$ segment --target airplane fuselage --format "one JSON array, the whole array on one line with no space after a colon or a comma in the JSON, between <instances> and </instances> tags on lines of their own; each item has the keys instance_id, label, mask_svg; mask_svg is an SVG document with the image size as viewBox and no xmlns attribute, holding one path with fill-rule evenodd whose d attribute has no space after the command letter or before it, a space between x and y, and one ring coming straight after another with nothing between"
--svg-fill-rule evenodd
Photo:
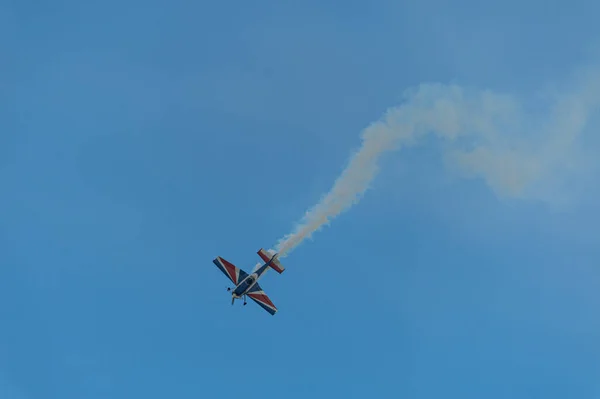
<instances>
[{"instance_id":1,"label":"airplane fuselage","mask_svg":"<svg viewBox=\"0 0 600 399\"><path fill-rule=\"evenodd\" d=\"M240 298L244 296L255 284L258 280L265 272L269 267L269 263L263 265L258 269L243 280L233 289L232 296L235 298Z\"/></svg>"}]
</instances>

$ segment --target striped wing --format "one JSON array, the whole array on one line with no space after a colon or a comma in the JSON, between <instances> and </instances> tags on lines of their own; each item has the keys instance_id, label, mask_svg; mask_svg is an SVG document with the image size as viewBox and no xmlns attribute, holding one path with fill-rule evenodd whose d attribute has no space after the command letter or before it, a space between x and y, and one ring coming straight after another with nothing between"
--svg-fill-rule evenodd
<instances>
[{"instance_id":1,"label":"striped wing","mask_svg":"<svg viewBox=\"0 0 600 399\"><path fill-rule=\"evenodd\" d=\"M273 316L277 311L277 309L273 303L270 299L262 289L257 282L250 290L247 294L247 296L268 312Z\"/></svg>"},{"instance_id":2,"label":"striped wing","mask_svg":"<svg viewBox=\"0 0 600 399\"><path fill-rule=\"evenodd\" d=\"M231 263L220 257L218 257L213 260L213 262L232 282L236 285L246 277L248 276L248 274Z\"/></svg>"}]
</instances>

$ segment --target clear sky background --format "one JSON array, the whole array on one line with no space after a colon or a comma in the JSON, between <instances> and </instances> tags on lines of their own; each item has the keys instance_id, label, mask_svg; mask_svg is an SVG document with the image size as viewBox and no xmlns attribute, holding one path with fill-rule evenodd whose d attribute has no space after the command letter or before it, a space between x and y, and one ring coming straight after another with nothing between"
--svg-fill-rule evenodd
<instances>
[{"instance_id":1,"label":"clear sky background","mask_svg":"<svg viewBox=\"0 0 600 399\"><path fill-rule=\"evenodd\" d=\"M381 172L363 201L285 258L285 274L268 273L260 283L280 310L273 318L253 303L231 307L227 280L210 261L218 255L248 270L259 260L256 250L273 246L330 187L359 143L361 130L380 117L387 108L401 104L404 91L423 82L455 83L531 99L547 87L565 82L578 67L596 65L600 41L599 1L440 1L342 1L218 2L111 0L101 2L5 0L0 3L0 393L1 399L170 398L479 398L600 398L600 244L598 237L600 179L589 171L567 206L555 207L545 202L507 198L489 188L483 179L462 179L445 167L438 145L429 141L385 157ZM594 155L596 131L592 117L586 149Z\"/></svg>"}]
</instances>

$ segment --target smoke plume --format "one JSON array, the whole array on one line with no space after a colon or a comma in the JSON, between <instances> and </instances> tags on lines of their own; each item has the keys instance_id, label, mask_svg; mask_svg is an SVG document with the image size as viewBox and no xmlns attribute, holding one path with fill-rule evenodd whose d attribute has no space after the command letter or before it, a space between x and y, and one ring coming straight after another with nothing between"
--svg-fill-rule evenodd
<instances>
[{"instance_id":1,"label":"smoke plume","mask_svg":"<svg viewBox=\"0 0 600 399\"><path fill-rule=\"evenodd\" d=\"M560 186L571 178L574 172L585 165L583 154L578 142L588 123L592 112L600 103L600 73L596 70L581 70L567 87L536 96L537 102L523 103L510 95L494 93L488 90L475 90L454 85L424 84L406 93L404 104L388 110L380 120L373 123L362 131L362 144L327 194L312 208L308 210L293 232L279 240L276 250L283 258L302 242L343 212L359 202L378 172L378 163L384 154L418 142L426 134L432 134L445 141L445 157L449 165L457 168L466 176L482 178L499 196L527 199L549 199L558 198Z\"/></svg>"}]
</instances>

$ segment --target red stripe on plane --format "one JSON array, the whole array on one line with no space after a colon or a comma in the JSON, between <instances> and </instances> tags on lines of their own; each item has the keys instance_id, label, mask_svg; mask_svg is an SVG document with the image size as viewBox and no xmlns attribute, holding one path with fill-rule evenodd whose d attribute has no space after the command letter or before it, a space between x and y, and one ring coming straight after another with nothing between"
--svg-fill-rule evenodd
<instances>
[{"instance_id":1,"label":"red stripe on plane","mask_svg":"<svg viewBox=\"0 0 600 399\"><path fill-rule=\"evenodd\" d=\"M237 277L236 268L234 265L222 258L220 258L220 259L226 270L229 274L231 276L231 280L236 284L237 284Z\"/></svg>"},{"instance_id":2,"label":"red stripe on plane","mask_svg":"<svg viewBox=\"0 0 600 399\"><path fill-rule=\"evenodd\" d=\"M265 263L267 263L271 260L270 259L265 253L261 251L261 252L258 253L261 258L262 258Z\"/></svg>"},{"instance_id":3,"label":"red stripe on plane","mask_svg":"<svg viewBox=\"0 0 600 399\"><path fill-rule=\"evenodd\" d=\"M272 307L274 309L276 309L275 305L274 305L268 297L264 294L251 293L247 295Z\"/></svg>"}]
</instances>

